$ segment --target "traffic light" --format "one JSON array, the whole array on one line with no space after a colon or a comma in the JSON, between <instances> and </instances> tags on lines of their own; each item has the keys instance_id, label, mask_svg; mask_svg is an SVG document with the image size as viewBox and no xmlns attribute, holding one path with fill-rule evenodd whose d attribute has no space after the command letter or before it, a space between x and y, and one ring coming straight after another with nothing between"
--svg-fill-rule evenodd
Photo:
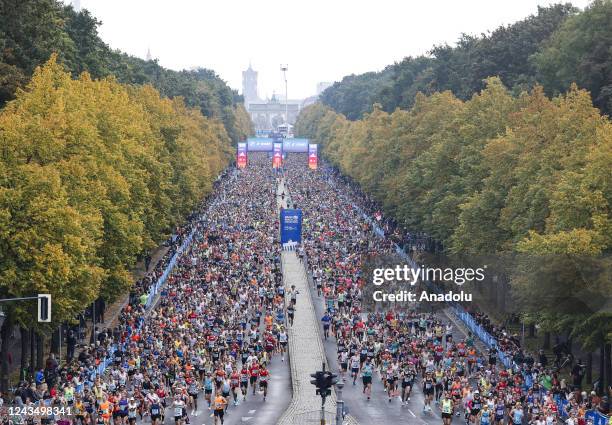
<instances>
[{"instance_id":1,"label":"traffic light","mask_svg":"<svg viewBox=\"0 0 612 425\"><path fill-rule=\"evenodd\" d=\"M316 386L316 394L324 398L331 395L331 390L332 386L336 385L338 381L338 376L330 371L322 371L318 371L310 376L316 379L309 381Z\"/></svg>"},{"instance_id":2,"label":"traffic light","mask_svg":"<svg viewBox=\"0 0 612 425\"><path fill-rule=\"evenodd\" d=\"M331 388L338 382L338 378L336 374L335 374L330 371L326 371L325 373L324 371L323 386L321 390L321 393L323 397L332 395L331 394Z\"/></svg>"},{"instance_id":3,"label":"traffic light","mask_svg":"<svg viewBox=\"0 0 612 425\"><path fill-rule=\"evenodd\" d=\"M325 372L321 371L317 371L316 373L312 374L310 374L310 376L316 379L311 380L310 383L316 386L316 394L319 395L321 394L321 390L324 386L325 376L324 377Z\"/></svg>"},{"instance_id":4,"label":"traffic light","mask_svg":"<svg viewBox=\"0 0 612 425\"><path fill-rule=\"evenodd\" d=\"M38 322L51 322L51 294L38 294Z\"/></svg>"},{"instance_id":5,"label":"traffic light","mask_svg":"<svg viewBox=\"0 0 612 425\"><path fill-rule=\"evenodd\" d=\"M338 375L331 372L326 372L325 376L326 380L325 385L328 390L328 395L331 395L331 387L337 384L338 380Z\"/></svg>"}]
</instances>

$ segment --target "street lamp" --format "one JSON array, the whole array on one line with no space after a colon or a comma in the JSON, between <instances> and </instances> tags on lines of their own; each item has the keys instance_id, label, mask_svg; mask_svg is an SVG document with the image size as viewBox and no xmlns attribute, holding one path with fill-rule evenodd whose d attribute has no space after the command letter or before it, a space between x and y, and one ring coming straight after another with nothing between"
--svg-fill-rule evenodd
<instances>
[{"instance_id":1,"label":"street lamp","mask_svg":"<svg viewBox=\"0 0 612 425\"><path fill-rule=\"evenodd\" d=\"M285 84L285 113L286 111L285 119L285 123L287 127L287 136L289 132L288 113L288 88L286 72L288 71L288 65L286 64L280 64L280 69L283 73Z\"/></svg>"}]
</instances>

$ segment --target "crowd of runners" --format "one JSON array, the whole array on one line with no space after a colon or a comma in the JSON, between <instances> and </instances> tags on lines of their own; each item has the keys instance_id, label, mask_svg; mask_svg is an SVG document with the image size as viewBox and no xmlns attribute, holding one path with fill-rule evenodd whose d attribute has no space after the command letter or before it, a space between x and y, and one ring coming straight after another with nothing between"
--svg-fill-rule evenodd
<instances>
[{"instance_id":1,"label":"crowd of runners","mask_svg":"<svg viewBox=\"0 0 612 425\"><path fill-rule=\"evenodd\" d=\"M352 184L325 165L315 173L307 172L304 160L296 156L285 162L286 185L291 189L292 200L304 211L304 241L299 253L306 262L313 279L313 289L324 298L325 312L321 319L324 338L335 337L337 345L338 364L348 384L361 385L365 403L371 399L372 379L379 379L389 402L410 406L412 392L419 391L423 396L422 411L426 414L436 409L446 425L456 418L471 424L488 425L493 423L550 425L562 421L571 425L586 424L586 410L600 406L602 401L594 392L581 391L581 378L567 384L556 371L537 362L518 362L507 368L499 362L496 349L478 349L472 333L461 334L446 315L421 313L416 310L405 309L365 312L362 264L365 257L389 254L395 250L390 238L380 238L360 212L365 210L376 214L375 221L387 224L387 230L397 233L397 229L380 215L374 204ZM518 347L507 337L499 347L513 359Z\"/></svg>"},{"instance_id":2,"label":"crowd of runners","mask_svg":"<svg viewBox=\"0 0 612 425\"><path fill-rule=\"evenodd\" d=\"M272 170L270 157L250 154L248 167L243 170L229 169L215 185L215 192L191 219L190 225L180 231L179 243L194 228L196 233L155 301L147 299L148 288L159 276L161 266L139 283L119 317L117 328L98 332L95 345L81 351L73 363L53 374L37 373L32 382L23 383L16 391L14 406L25 408L37 406L70 408L70 415L62 415L58 409L38 418L46 424L68 417L77 424L118 425L141 423L163 424L168 415L176 425L187 424L201 409L210 409L216 423L222 423L232 406L254 397L265 403L270 375L267 367L273 355L284 361L288 337L285 327L294 319L295 290L285 291L282 280L276 209L279 173ZM603 402L597 396L565 382L555 371L535 361L503 367L494 350L480 350L472 334L462 334L446 316L409 309L366 310L364 303L363 259L367 256L388 254L394 250L392 238L380 238L355 206L378 215L374 219L393 233L396 229L357 188L324 164L316 171L308 170L306 155L290 154L285 160L282 174L294 205L304 212L303 243L297 250L312 276L313 290L324 298L324 314L321 319L324 338L335 338L341 376L363 393L363 403L371 403L373 380L380 380L387 402L414 408L415 392L423 399L422 411L425 416L436 410L445 425L458 420L474 425L507 424L552 425L562 420L571 425L585 425L585 411ZM102 375L97 373L99 360L110 354L112 360ZM513 346L501 345L501 349L516 350Z\"/></svg>"},{"instance_id":3,"label":"crowd of runners","mask_svg":"<svg viewBox=\"0 0 612 425\"><path fill-rule=\"evenodd\" d=\"M50 374L36 375L35 381L24 383L15 391L12 411L21 411L26 422L54 423L70 420L77 424L120 425L144 421L161 425L169 415L176 425L186 424L201 409L211 409L215 423L222 423L231 406L252 397L265 402L270 375L267 366L275 354L283 360L287 339L285 312L285 294L280 267L280 249L277 239L276 190L278 182L266 155L251 155L247 170L230 169L216 184L215 192L192 221L196 230L192 241L179 259L153 307L146 310L148 286L155 280L148 278L138 284L137 291L120 313L118 326L113 330L100 330L95 346L82 351L73 364L59 369L56 379L47 379ZM110 355L112 360L102 375L97 373L97 366L104 355Z\"/></svg>"}]
</instances>

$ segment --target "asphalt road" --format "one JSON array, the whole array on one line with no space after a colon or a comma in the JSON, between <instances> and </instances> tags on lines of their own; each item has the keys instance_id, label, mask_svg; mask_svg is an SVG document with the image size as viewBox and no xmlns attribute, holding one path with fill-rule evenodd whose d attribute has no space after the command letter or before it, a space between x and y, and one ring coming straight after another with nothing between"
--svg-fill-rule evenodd
<instances>
[{"instance_id":1,"label":"asphalt road","mask_svg":"<svg viewBox=\"0 0 612 425\"><path fill-rule=\"evenodd\" d=\"M278 355L271 360L268 369L271 375L266 402L263 401L263 395L256 392L254 396L250 387L246 400L242 400L235 406L231 401L224 419L224 425L269 425L274 424L286 409L291 399L291 384L287 356L284 363ZM214 423L213 411L208 408L202 392L198 399L198 410L193 414L189 411L190 425L209 425ZM171 409L167 408L164 425L174 425L174 420ZM150 423L150 419L147 415L144 420L138 422L145 424Z\"/></svg>"}]
</instances>

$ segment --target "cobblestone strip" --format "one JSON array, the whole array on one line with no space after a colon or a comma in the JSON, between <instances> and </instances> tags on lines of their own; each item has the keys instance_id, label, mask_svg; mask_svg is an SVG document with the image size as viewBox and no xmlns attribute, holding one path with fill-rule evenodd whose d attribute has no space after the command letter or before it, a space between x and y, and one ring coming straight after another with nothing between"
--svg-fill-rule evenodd
<instances>
[{"instance_id":1,"label":"cobblestone strip","mask_svg":"<svg viewBox=\"0 0 612 425\"><path fill-rule=\"evenodd\" d=\"M299 424L301 416L321 410L321 397L315 394L315 387L309 382L312 378L310 374L320 370L323 362L327 363L321 336L321 331L308 286L308 282L304 266L294 251L282 251L283 280L287 291L294 285L299 292L297 299L295 318L293 326L288 328L288 347L293 393L292 401L285 412L278 421L279 425ZM326 417L335 416L336 408L336 395L332 391L332 396L327 398L325 406ZM354 418L347 416L343 424L358 425ZM284 181L280 181L279 192L283 189L287 193Z\"/></svg>"}]
</instances>

